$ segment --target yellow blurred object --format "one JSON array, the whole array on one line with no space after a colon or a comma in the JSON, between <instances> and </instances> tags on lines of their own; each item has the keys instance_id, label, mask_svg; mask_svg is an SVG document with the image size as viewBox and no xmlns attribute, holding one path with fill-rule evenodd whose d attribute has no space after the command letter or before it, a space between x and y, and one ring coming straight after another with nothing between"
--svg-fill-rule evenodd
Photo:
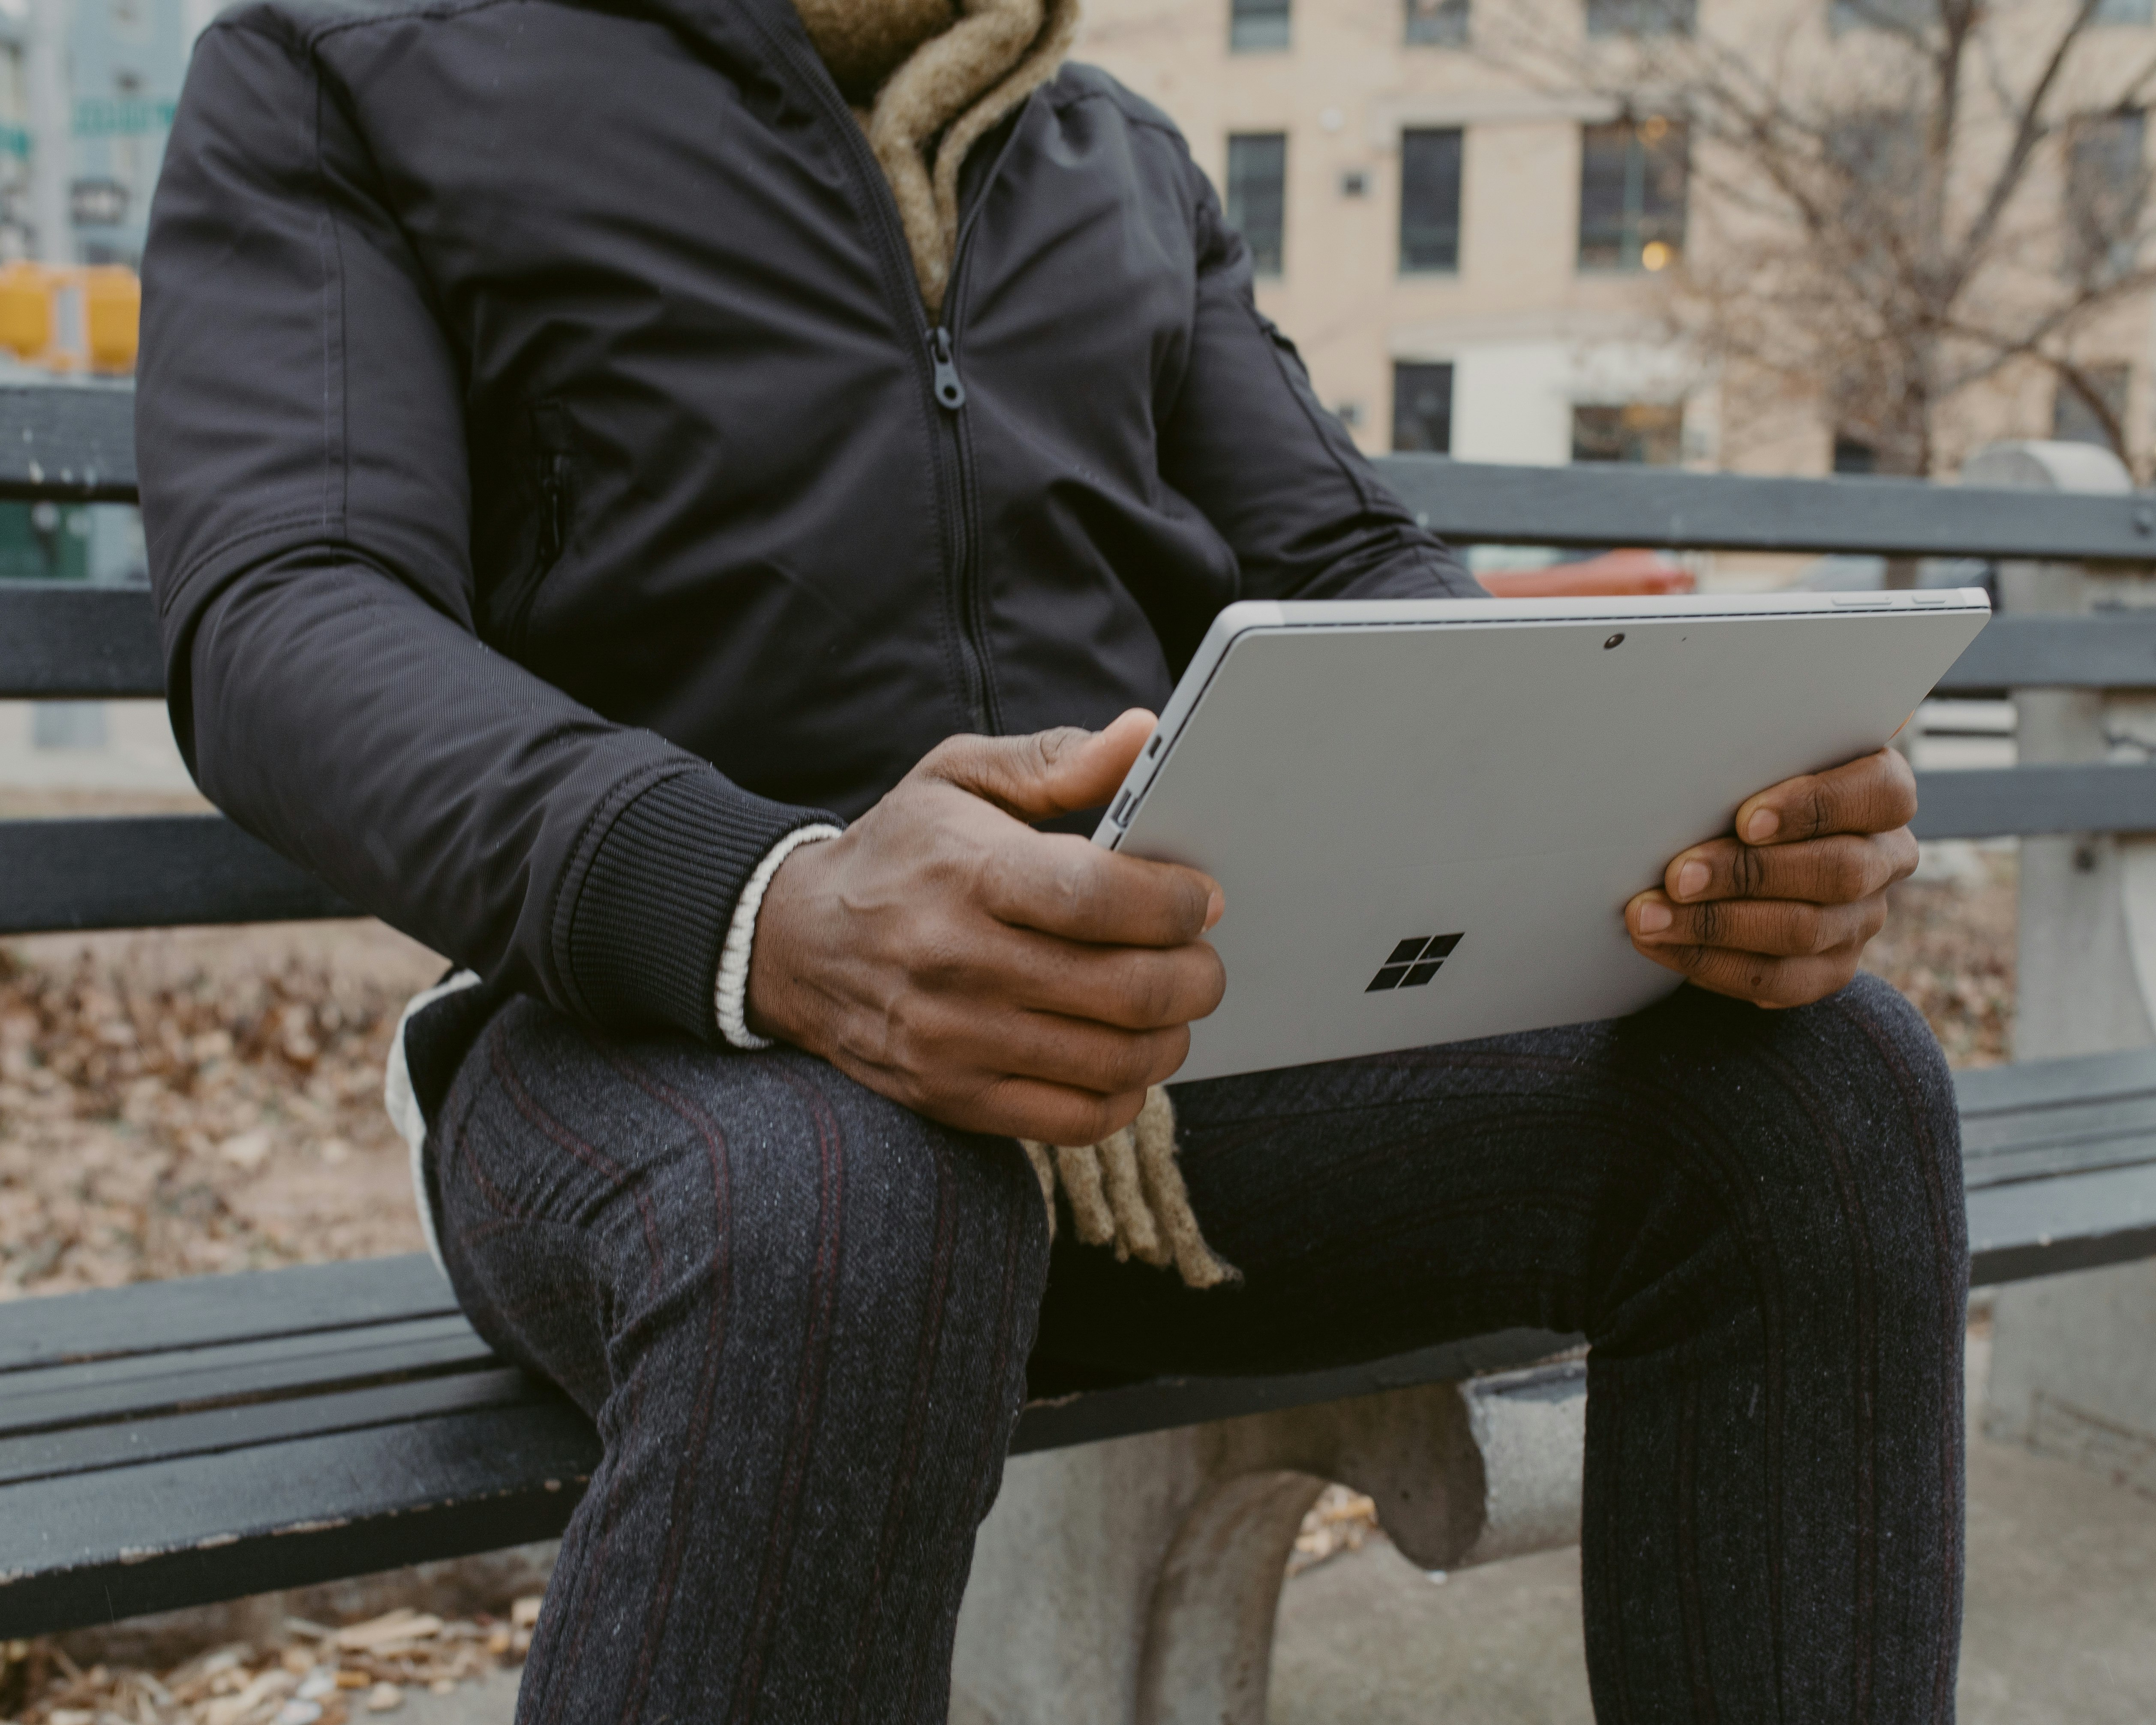
<instances>
[{"instance_id":1,"label":"yellow blurred object","mask_svg":"<svg viewBox=\"0 0 2156 1725\"><path fill-rule=\"evenodd\" d=\"M90 267L81 274L86 346L90 369L100 372L125 372L133 370L138 347L141 298L140 281L133 271L121 266Z\"/></svg>"},{"instance_id":2,"label":"yellow blurred object","mask_svg":"<svg viewBox=\"0 0 2156 1725\"><path fill-rule=\"evenodd\" d=\"M139 280L132 270L116 265L62 270L28 261L0 266L0 348L57 372L80 370L123 374L133 369L138 349L141 292ZM64 316L59 303L63 294L74 295L74 307ZM64 328L73 340L60 346Z\"/></svg>"},{"instance_id":3,"label":"yellow blurred object","mask_svg":"<svg viewBox=\"0 0 2156 1725\"><path fill-rule=\"evenodd\" d=\"M28 360L43 352L52 341L54 319L52 299L54 285L51 273L33 264L17 262L0 269L0 347L12 351L18 358Z\"/></svg>"}]
</instances>

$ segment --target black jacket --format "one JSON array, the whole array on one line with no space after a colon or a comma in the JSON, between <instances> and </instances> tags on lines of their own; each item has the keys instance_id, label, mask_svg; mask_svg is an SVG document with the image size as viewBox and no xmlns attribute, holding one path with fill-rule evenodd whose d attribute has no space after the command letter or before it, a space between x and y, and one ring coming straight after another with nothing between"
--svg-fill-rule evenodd
<instances>
[{"instance_id":1,"label":"black jacket","mask_svg":"<svg viewBox=\"0 0 2156 1725\"><path fill-rule=\"evenodd\" d=\"M1094 69L1070 67L973 152L946 330L927 329L888 187L787 0L474 0L385 4L275 0L228 12L198 44L151 213L138 398L138 462L177 736L203 789L242 824L382 918L490 977L603 1026L665 1024L712 1038L716 957L741 884L778 836L827 810L858 814L948 733L1100 724L1131 704L1159 706L1216 608L1235 598L1474 593L1452 556L1386 491L1312 393L1295 352L1253 309L1249 256L1166 117Z\"/></svg>"}]
</instances>

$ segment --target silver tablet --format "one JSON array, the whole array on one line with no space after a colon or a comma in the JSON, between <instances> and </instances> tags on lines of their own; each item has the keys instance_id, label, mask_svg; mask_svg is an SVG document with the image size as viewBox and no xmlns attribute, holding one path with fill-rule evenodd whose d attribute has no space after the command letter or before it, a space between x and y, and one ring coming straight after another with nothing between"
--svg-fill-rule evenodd
<instances>
[{"instance_id":1,"label":"silver tablet","mask_svg":"<svg viewBox=\"0 0 2156 1725\"><path fill-rule=\"evenodd\" d=\"M1109 849L1200 867L1222 883L1226 913L1211 936L1227 970L1224 1004L1194 1028L1190 1055L1176 1081L1394 1050L1631 1013L1674 988L1678 979L1633 951L1621 911L1686 846L1726 831L1741 801L1783 778L1849 761L1887 743L1989 617L1981 589L1892 593L1596 599L1237 603L1219 614L1094 838Z\"/></svg>"}]
</instances>

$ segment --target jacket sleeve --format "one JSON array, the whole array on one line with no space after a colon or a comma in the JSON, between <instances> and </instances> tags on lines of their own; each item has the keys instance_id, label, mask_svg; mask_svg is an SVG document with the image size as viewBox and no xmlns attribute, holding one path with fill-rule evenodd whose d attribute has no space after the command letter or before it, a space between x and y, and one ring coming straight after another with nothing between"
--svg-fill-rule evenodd
<instances>
[{"instance_id":1,"label":"jacket sleeve","mask_svg":"<svg viewBox=\"0 0 2156 1725\"><path fill-rule=\"evenodd\" d=\"M1213 189L1178 140L1194 208L1197 272L1192 341L1180 385L1160 429L1162 476L1203 511L1236 552L1242 598L1486 597L1452 551L1385 487L1336 419L1317 400L1296 347L1255 308L1249 249L1226 222Z\"/></svg>"},{"instance_id":2,"label":"jacket sleeve","mask_svg":"<svg viewBox=\"0 0 2156 1725\"><path fill-rule=\"evenodd\" d=\"M487 648L477 637L460 371L417 259L377 193L368 153L304 40L268 13L240 12L207 32L197 47L151 213L137 405L137 467L176 735L198 784L235 821L372 913L502 985L536 995L600 1028L668 1025L716 1040L713 989L721 944L740 887L777 839L827 814L758 799L659 735L612 723Z\"/></svg>"}]
</instances>

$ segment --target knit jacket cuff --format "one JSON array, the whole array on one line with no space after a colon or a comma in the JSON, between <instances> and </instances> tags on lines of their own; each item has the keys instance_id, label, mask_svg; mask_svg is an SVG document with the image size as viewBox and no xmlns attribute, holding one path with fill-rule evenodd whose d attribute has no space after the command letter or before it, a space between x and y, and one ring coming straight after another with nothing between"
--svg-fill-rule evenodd
<instances>
[{"instance_id":1,"label":"knit jacket cuff","mask_svg":"<svg viewBox=\"0 0 2156 1725\"><path fill-rule=\"evenodd\" d=\"M598 844L570 906L563 951L564 983L584 1015L603 1029L669 1025L708 1042L721 1042L713 992L722 947L742 891L773 845L799 826L837 824L836 815L767 801L741 790L712 769L672 773L639 792L612 822Z\"/></svg>"}]
</instances>

